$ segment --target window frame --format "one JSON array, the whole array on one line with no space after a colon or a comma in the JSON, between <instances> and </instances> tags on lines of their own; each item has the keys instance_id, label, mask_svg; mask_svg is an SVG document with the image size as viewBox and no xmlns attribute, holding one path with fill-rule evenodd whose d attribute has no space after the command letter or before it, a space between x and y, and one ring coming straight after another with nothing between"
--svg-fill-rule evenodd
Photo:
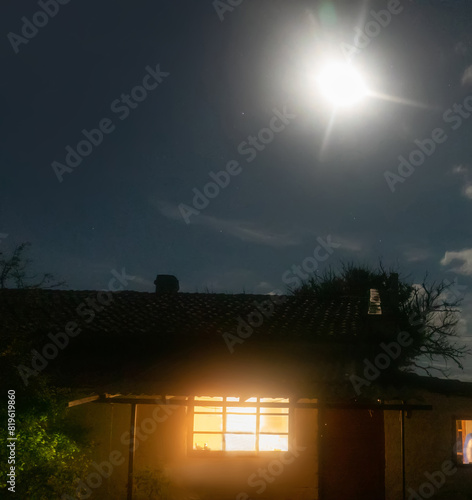
<instances>
[{"instance_id":1,"label":"window frame","mask_svg":"<svg viewBox=\"0 0 472 500\"><path fill-rule=\"evenodd\" d=\"M472 422L472 414L464 414L454 415L452 423L453 435L453 441L454 445L453 450L453 460L454 464L458 467L468 468L468 469L472 468L472 462L468 464L463 463L459 462L458 457L458 452L457 445L458 441L457 436L457 421L467 420Z\"/></svg>"},{"instance_id":2,"label":"window frame","mask_svg":"<svg viewBox=\"0 0 472 500\"><path fill-rule=\"evenodd\" d=\"M202 431L194 432L194 407L199 405L199 400L195 401L195 396L189 397L188 412L187 445L187 452L189 456L218 458L225 457L245 457L268 456L278 456L288 451L286 450L259 450L259 439L261 435L268 435L272 434L281 435L287 435L288 449L290 449L290 444L289 440L291 433L293 411L292 410L290 398L262 396L252 396L257 398L257 402L248 402L247 405L243 405L244 402L236 402L226 401L227 398L232 397L227 395L223 396L209 396L210 397L221 397L223 401L216 401L210 406L222 407L222 414L223 426L222 431L214 434L222 434L224 447L224 433L228 434L226 431L226 423L227 407L242 406L257 408L255 413L236 413L239 415L249 415L256 416L255 445L255 450L197 450L193 448L195 434L206 434ZM260 432L260 417L266 414L260 412L261 408L270 408L271 403L260 402L261 399L287 399L287 402L281 403L276 408L287 408L287 413L281 414L288 417L288 429L286 433L277 432L273 433ZM230 434L238 434L238 432L231 432ZM240 434L252 434L243 432ZM210 431L207 433L214 433Z\"/></svg>"}]
</instances>

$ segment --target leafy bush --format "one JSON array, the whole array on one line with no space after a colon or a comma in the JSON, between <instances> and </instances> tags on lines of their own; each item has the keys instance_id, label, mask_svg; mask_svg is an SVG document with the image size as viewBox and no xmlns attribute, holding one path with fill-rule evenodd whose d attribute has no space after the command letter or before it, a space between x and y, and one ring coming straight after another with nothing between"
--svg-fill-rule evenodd
<instances>
[{"instance_id":1,"label":"leafy bush","mask_svg":"<svg viewBox=\"0 0 472 500\"><path fill-rule=\"evenodd\" d=\"M138 499L143 498L150 500L167 500L171 498L169 493L170 479L162 467L154 469L148 467L134 473L134 481L135 489L138 495Z\"/></svg>"},{"instance_id":2,"label":"leafy bush","mask_svg":"<svg viewBox=\"0 0 472 500\"><path fill-rule=\"evenodd\" d=\"M90 448L85 429L67 421L67 409L68 391L49 386L43 379L38 379L28 390L21 388L16 391L15 437L17 438L15 460L16 485L15 489L16 497L34 500L50 500L66 494L76 498L76 488L75 479L82 476L91 463ZM7 488L7 476L10 466L6 458L0 458L0 488ZM3 425L0 429L0 440L5 443L7 436L7 428ZM7 421L6 404L1 407L0 418L3 423ZM9 453L9 449L3 445L1 455ZM7 393L4 389L2 393L6 401Z\"/></svg>"}]
</instances>

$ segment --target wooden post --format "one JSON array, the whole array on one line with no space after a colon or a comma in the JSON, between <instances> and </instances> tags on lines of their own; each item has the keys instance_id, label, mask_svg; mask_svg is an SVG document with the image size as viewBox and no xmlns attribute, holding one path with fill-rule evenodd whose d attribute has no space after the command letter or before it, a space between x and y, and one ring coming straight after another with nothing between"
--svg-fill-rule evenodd
<instances>
[{"instance_id":1,"label":"wooden post","mask_svg":"<svg viewBox=\"0 0 472 500\"><path fill-rule=\"evenodd\" d=\"M325 473L325 466L324 462L325 458L325 438L324 431L326 420L326 416L324 402L323 400L318 400L319 405L317 412L318 438L318 486L319 498L322 499L325 497L325 484L326 480Z\"/></svg>"},{"instance_id":2,"label":"wooden post","mask_svg":"<svg viewBox=\"0 0 472 500\"><path fill-rule=\"evenodd\" d=\"M130 437L128 469L128 477L127 496L127 500L133 500L133 476L134 468L135 448L135 444L136 416L136 409L137 405L133 402L131 405L130 432Z\"/></svg>"},{"instance_id":3,"label":"wooden post","mask_svg":"<svg viewBox=\"0 0 472 500\"><path fill-rule=\"evenodd\" d=\"M401 456L402 466L401 464L402 472L402 499L405 500L406 498L406 481L405 458L405 411L403 408L401 411Z\"/></svg>"}]
</instances>

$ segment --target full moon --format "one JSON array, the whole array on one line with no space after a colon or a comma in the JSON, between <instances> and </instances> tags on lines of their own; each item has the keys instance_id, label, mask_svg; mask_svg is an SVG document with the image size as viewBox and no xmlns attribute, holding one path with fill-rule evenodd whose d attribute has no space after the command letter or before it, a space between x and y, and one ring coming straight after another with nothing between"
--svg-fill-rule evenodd
<instances>
[{"instance_id":1,"label":"full moon","mask_svg":"<svg viewBox=\"0 0 472 500\"><path fill-rule=\"evenodd\" d=\"M323 95L336 106L342 107L354 105L367 95L367 88L362 77L350 64L334 63L326 66L317 77L319 87Z\"/></svg>"}]
</instances>

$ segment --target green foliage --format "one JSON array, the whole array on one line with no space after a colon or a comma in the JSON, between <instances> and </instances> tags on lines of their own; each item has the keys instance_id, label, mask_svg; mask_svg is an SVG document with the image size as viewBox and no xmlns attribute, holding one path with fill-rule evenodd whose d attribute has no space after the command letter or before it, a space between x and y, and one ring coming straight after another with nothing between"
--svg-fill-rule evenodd
<instances>
[{"instance_id":1,"label":"green foliage","mask_svg":"<svg viewBox=\"0 0 472 500\"><path fill-rule=\"evenodd\" d=\"M15 492L17 498L26 498L34 500L61 498L62 494L67 493L76 499L74 478L83 476L91 461L89 454L90 444L87 440L86 431L67 420L67 402L74 398L67 390L54 387L44 375L30 377L26 387L16 367L31 358L31 342L19 335L8 338L2 337L0 344L0 385L2 397L7 402L7 391L13 389L15 393L16 447L16 487ZM5 455L10 451L3 445L0 452L0 487L5 488L9 466ZM0 407L0 422L7 422L7 407L4 403ZM0 430L0 440L6 444L7 432L6 425L1 425Z\"/></svg>"},{"instance_id":2,"label":"green foliage","mask_svg":"<svg viewBox=\"0 0 472 500\"><path fill-rule=\"evenodd\" d=\"M157 500L167 500L171 498L169 493L170 479L162 467L154 469L148 467L134 473L134 484L138 499Z\"/></svg>"},{"instance_id":3,"label":"green foliage","mask_svg":"<svg viewBox=\"0 0 472 500\"><path fill-rule=\"evenodd\" d=\"M67 402L70 398L68 391L54 388L48 385L43 378L39 378L30 387L16 389L16 480L16 497L37 500L49 500L53 498L60 498L64 494L69 494L75 498L75 478L81 477L91 463L89 453L90 445L87 441L86 431L67 420ZM0 466L1 481L0 487L6 487L8 461L2 458ZM5 443L8 436L4 425L0 430L0 439ZM2 405L0 417L4 423L7 419L6 411ZM6 399L6 389L2 383L2 393ZM2 455L5 451L2 446Z\"/></svg>"},{"instance_id":4,"label":"green foliage","mask_svg":"<svg viewBox=\"0 0 472 500\"><path fill-rule=\"evenodd\" d=\"M18 365L30 360L34 339L25 336L22 331L7 336L3 334L0 338L0 392L5 403L7 402L7 390L15 390L15 428L16 445L15 468L16 478L15 497L36 500L46 500L61 498L63 494L68 494L73 498L77 498L75 479L83 476L91 463L90 449L92 444L87 440L86 430L67 420L67 402L73 398L68 390L54 387L43 374L30 377L26 387L17 369ZM28 272L31 261L24 256L30 244L24 243L17 246L9 258L0 252L0 288L7 288L11 286L18 288L54 287L63 284L54 282L51 274L33 275ZM7 459L9 449L2 445L0 453L0 487L5 488L10 465ZM6 404L1 404L0 409L0 439L3 444L7 442L7 429L5 425L8 417Z\"/></svg>"}]
</instances>

